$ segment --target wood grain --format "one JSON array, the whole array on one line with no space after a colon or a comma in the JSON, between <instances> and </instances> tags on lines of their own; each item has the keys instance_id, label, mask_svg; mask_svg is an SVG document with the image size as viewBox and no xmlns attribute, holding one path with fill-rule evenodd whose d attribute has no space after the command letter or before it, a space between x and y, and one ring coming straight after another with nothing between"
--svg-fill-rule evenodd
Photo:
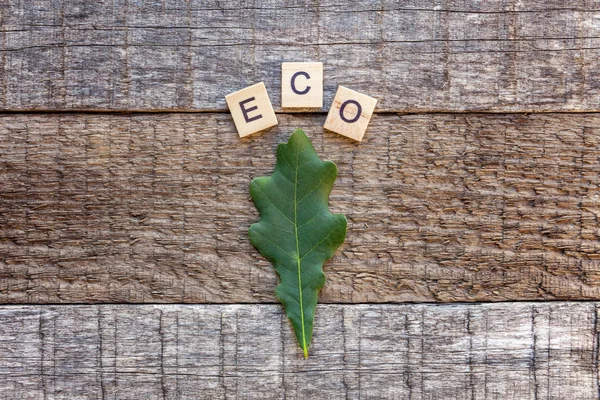
<instances>
[{"instance_id":1,"label":"wood grain","mask_svg":"<svg viewBox=\"0 0 600 400\"><path fill-rule=\"evenodd\" d=\"M349 220L347 240L324 269L328 280L320 300L326 303L491 301L600 298L600 201L597 190L600 178L600 114L491 115L375 115L362 144L322 130L325 114L280 115L280 126L260 135L239 140L230 116L225 114L29 114L0 116L0 303L182 302L189 303L238 303L273 302L277 279L272 266L252 248L246 231L259 217L248 196L250 179L273 171L276 145L286 140L295 128L304 127L321 158L335 161L340 169L329 204L333 213L344 213Z\"/></svg>"},{"instance_id":2,"label":"wood grain","mask_svg":"<svg viewBox=\"0 0 600 400\"><path fill-rule=\"evenodd\" d=\"M600 8L597 1L520 1L434 0L344 2L325 0L315 2L262 0L253 1L237 0L225 2L198 0L137 1L39 0L29 2L5 0L0 6L0 107L5 110L151 110L226 111L224 95L264 80L274 105L280 109L280 68L283 61L323 61L325 69L325 108L329 107L337 85L344 85L379 99L378 111L599 111Z\"/></svg>"},{"instance_id":3,"label":"wood grain","mask_svg":"<svg viewBox=\"0 0 600 400\"><path fill-rule=\"evenodd\" d=\"M479 305L319 305L310 359L304 360L286 319L278 305L198 305L4 306L0 308L0 394L1 399L172 399L277 399L288 398L315 399L551 399L598 399L598 312L596 303L506 303Z\"/></svg>"}]
</instances>

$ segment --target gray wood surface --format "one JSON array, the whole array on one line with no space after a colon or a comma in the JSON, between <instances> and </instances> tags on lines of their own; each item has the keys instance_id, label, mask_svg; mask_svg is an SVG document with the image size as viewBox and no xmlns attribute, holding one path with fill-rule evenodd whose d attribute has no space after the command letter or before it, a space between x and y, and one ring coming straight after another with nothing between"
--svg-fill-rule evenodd
<instances>
[{"instance_id":1,"label":"gray wood surface","mask_svg":"<svg viewBox=\"0 0 600 400\"><path fill-rule=\"evenodd\" d=\"M322 61L325 65L325 104L327 108L339 83L379 99L378 110L409 111L599 111L600 8L597 1L500 0L496 1L460 0L415 0L404 2L381 0L350 2L322 0L317 2L260 0L252 1L167 0L163 1L124 0L106 1L73 0L33 1L5 0L0 5L0 108L7 110L226 110L224 95L263 80L277 108L280 103L280 64L284 61Z\"/></svg>"},{"instance_id":2,"label":"gray wood surface","mask_svg":"<svg viewBox=\"0 0 600 400\"><path fill-rule=\"evenodd\" d=\"M318 306L313 343L308 360L304 360L286 319L278 305L194 305L0 306L0 399L7 399L243 399L503 399L598 399L598 348L597 303L514 303L463 305L324 305Z\"/></svg>"},{"instance_id":3,"label":"gray wood surface","mask_svg":"<svg viewBox=\"0 0 600 400\"><path fill-rule=\"evenodd\" d=\"M135 302L236 303L273 302L277 279L271 265L252 248L246 230L259 217L248 196L250 179L273 171L276 145L287 139L295 128L304 127L321 157L335 161L340 169L329 204L333 212L347 214L349 224L347 240L324 269L328 279L320 301L327 303L426 301L493 301L539 299L600 299L599 226L600 114L491 115L483 114L375 115L364 140L360 145L321 129L325 114L279 115L280 126L261 135L239 140L228 114L154 114L122 115L82 114L0 115L0 301L4 303Z\"/></svg>"}]
</instances>

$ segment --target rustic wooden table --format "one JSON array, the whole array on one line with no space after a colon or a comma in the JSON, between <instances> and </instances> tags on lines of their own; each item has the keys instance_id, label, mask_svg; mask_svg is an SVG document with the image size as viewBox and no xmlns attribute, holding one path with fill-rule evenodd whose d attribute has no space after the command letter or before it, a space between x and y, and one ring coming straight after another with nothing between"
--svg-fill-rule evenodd
<instances>
[{"instance_id":1,"label":"rustic wooden table","mask_svg":"<svg viewBox=\"0 0 600 400\"><path fill-rule=\"evenodd\" d=\"M600 4L588 1L436 0L340 2L168 0L164 1L8 0L0 3L0 399L6 399L588 399L600 399L598 302L600 298L600 114ZM331 197L331 210L348 215L348 239L325 268L328 281L320 298L310 358L305 361L273 292L278 281L273 269L250 245L246 228L259 217L247 194L250 179L272 171L276 146L298 127L304 128L322 157L337 162L340 172ZM280 66L282 61L323 61L326 107L340 84L380 99L363 143L356 143L322 129L326 113L284 113L280 108ZM239 140L225 104L224 95L263 80L278 111L279 127Z\"/></svg>"}]
</instances>

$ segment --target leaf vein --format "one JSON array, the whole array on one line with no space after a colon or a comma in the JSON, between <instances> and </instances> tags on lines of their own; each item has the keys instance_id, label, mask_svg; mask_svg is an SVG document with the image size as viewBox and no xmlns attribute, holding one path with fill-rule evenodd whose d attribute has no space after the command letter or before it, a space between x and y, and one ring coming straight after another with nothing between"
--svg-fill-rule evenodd
<instances>
[{"instance_id":1,"label":"leaf vein","mask_svg":"<svg viewBox=\"0 0 600 400\"><path fill-rule=\"evenodd\" d=\"M318 277L310 281L309 283L304 285L304 288L307 288L311 286L312 284L322 278L321 277L321 276Z\"/></svg>"},{"instance_id":2,"label":"leaf vein","mask_svg":"<svg viewBox=\"0 0 600 400\"><path fill-rule=\"evenodd\" d=\"M295 260L297 259L297 256L291 254L285 250L268 238L268 237L256 230L254 230L254 232L263 238L276 247L287 255L291 258Z\"/></svg>"},{"instance_id":3,"label":"leaf vein","mask_svg":"<svg viewBox=\"0 0 600 400\"><path fill-rule=\"evenodd\" d=\"M343 223L338 223L327 235L316 244L307 252L300 258L300 262L301 261L307 256L318 246L322 243L338 229L342 224Z\"/></svg>"},{"instance_id":4,"label":"leaf vein","mask_svg":"<svg viewBox=\"0 0 600 400\"><path fill-rule=\"evenodd\" d=\"M262 221L267 224L275 229L276 229L283 232L291 234L295 234L294 233L293 231L284 229L279 227L274 224L271 223L267 221Z\"/></svg>"},{"instance_id":5,"label":"leaf vein","mask_svg":"<svg viewBox=\"0 0 600 400\"><path fill-rule=\"evenodd\" d=\"M299 229L303 227L319 216L321 214L316 214L314 215L308 220L299 226L298 225L298 229Z\"/></svg>"},{"instance_id":6,"label":"leaf vein","mask_svg":"<svg viewBox=\"0 0 600 400\"><path fill-rule=\"evenodd\" d=\"M332 167L330 167L319 182L307 193L298 201L298 205L300 203L319 187L320 187L323 182L329 175L332 170Z\"/></svg>"},{"instance_id":7,"label":"leaf vein","mask_svg":"<svg viewBox=\"0 0 600 400\"><path fill-rule=\"evenodd\" d=\"M261 192L262 193L266 196L265 197L268 201L286 220L292 224L296 224L290 219L289 219L277 205L269 198L267 194L261 187L257 185L257 186Z\"/></svg>"}]
</instances>

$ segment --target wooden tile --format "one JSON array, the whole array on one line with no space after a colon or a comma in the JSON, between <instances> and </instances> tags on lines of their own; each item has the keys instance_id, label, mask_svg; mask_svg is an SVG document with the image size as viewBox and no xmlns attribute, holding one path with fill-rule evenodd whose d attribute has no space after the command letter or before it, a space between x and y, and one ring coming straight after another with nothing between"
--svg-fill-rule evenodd
<instances>
[{"instance_id":1,"label":"wooden tile","mask_svg":"<svg viewBox=\"0 0 600 400\"><path fill-rule=\"evenodd\" d=\"M282 108L323 108L323 66L322 62L282 62L281 103Z\"/></svg>"},{"instance_id":2,"label":"wooden tile","mask_svg":"<svg viewBox=\"0 0 600 400\"><path fill-rule=\"evenodd\" d=\"M244 137L271 127L278 124L276 117L267 92L264 83L261 82L225 96L226 101L233 118L237 130L240 137Z\"/></svg>"},{"instance_id":3,"label":"wooden tile","mask_svg":"<svg viewBox=\"0 0 600 400\"><path fill-rule=\"evenodd\" d=\"M324 128L357 141L361 141L364 135L376 105L377 99L371 97L354 91L342 86L339 86L325 122Z\"/></svg>"}]
</instances>

